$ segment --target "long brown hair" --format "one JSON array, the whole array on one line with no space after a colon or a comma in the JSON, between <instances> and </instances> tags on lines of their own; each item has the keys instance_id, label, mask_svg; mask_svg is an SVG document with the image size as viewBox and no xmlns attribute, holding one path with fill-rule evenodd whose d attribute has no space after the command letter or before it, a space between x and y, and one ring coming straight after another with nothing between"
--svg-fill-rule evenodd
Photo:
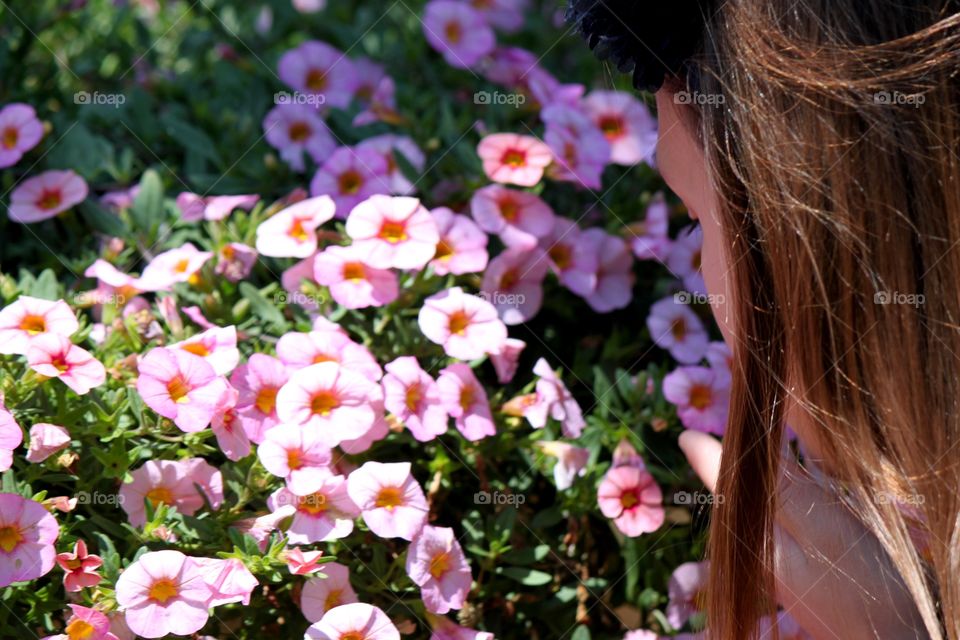
<instances>
[{"instance_id":1,"label":"long brown hair","mask_svg":"<svg viewBox=\"0 0 960 640\"><path fill-rule=\"evenodd\" d=\"M759 617L772 611L773 528L784 421L788 407L799 407L815 427L816 443L851 508L883 545L915 602L930 637L960 639L960 555L958 445L960 441L960 157L960 8L945 0L727 0L710 20L697 91L725 97L698 110L712 178L720 195L719 218L725 235L735 334L733 391L718 490L725 498L714 507L710 545L709 633L716 638L754 638ZM929 548L921 552L910 533L920 522Z\"/></svg>"}]
</instances>

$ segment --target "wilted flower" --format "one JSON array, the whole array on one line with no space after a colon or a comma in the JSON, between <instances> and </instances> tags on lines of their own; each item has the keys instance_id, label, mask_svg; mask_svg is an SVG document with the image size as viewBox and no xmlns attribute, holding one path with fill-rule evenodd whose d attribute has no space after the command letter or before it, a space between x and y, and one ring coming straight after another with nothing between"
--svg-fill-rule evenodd
<instances>
[{"instance_id":1,"label":"wilted flower","mask_svg":"<svg viewBox=\"0 0 960 640\"><path fill-rule=\"evenodd\" d=\"M572 438L579 437L585 425L580 406L569 392L564 384L549 365L545 359L541 358L535 364L533 371L539 378L536 385L536 402L525 410L524 415L534 428L543 428L546 424L548 416L560 423L564 436Z\"/></svg>"},{"instance_id":2,"label":"wilted flower","mask_svg":"<svg viewBox=\"0 0 960 640\"><path fill-rule=\"evenodd\" d=\"M589 450L559 441L540 441L536 444L542 449L544 453L557 459L553 469L555 484L558 491L562 491L571 487L576 477L585 475L586 467L589 457Z\"/></svg>"},{"instance_id":3,"label":"wilted flower","mask_svg":"<svg viewBox=\"0 0 960 640\"><path fill-rule=\"evenodd\" d=\"M71 441L70 435L65 427L47 423L36 423L31 428L29 433L30 437L29 447L26 459L31 462L36 463L41 462L50 456L68 446Z\"/></svg>"}]
</instances>

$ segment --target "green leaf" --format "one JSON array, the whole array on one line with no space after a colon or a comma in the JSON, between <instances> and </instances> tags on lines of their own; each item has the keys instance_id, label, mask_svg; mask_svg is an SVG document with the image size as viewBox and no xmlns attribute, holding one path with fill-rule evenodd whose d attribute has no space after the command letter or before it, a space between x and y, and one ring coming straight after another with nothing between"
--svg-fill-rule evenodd
<instances>
[{"instance_id":1,"label":"green leaf","mask_svg":"<svg viewBox=\"0 0 960 640\"><path fill-rule=\"evenodd\" d=\"M110 213L98 205L90 198L80 204L79 209L82 218L96 231L112 237L122 237L126 235L127 229L126 227L118 216Z\"/></svg>"},{"instance_id":2,"label":"green leaf","mask_svg":"<svg viewBox=\"0 0 960 640\"><path fill-rule=\"evenodd\" d=\"M254 286L244 281L239 283L239 290L242 296L250 303L253 313L270 324L276 329L281 332L285 331L286 327L286 323L283 315L277 307L266 299L262 293Z\"/></svg>"},{"instance_id":3,"label":"green leaf","mask_svg":"<svg viewBox=\"0 0 960 640\"><path fill-rule=\"evenodd\" d=\"M533 569L517 567L502 567L498 572L519 582L527 586L542 586L551 583L554 578L548 573Z\"/></svg>"},{"instance_id":4,"label":"green leaf","mask_svg":"<svg viewBox=\"0 0 960 640\"><path fill-rule=\"evenodd\" d=\"M591 633L588 627L581 624L576 629L570 636L570 640L591 640Z\"/></svg>"},{"instance_id":5,"label":"green leaf","mask_svg":"<svg viewBox=\"0 0 960 640\"><path fill-rule=\"evenodd\" d=\"M222 163L221 158L217 152L215 143L204 131L178 118L171 113L167 112L160 119L168 135L180 144L183 148L211 161L219 167Z\"/></svg>"},{"instance_id":6,"label":"green leaf","mask_svg":"<svg viewBox=\"0 0 960 640\"><path fill-rule=\"evenodd\" d=\"M60 298L57 276L51 269L45 269L40 275L32 284L29 290L29 295L46 300L56 300Z\"/></svg>"},{"instance_id":7,"label":"green leaf","mask_svg":"<svg viewBox=\"0 0 960 640\"><path fill-rule=\"evenodd\" d=\"M140 191L134 200L130 211L134 224L141 230L150 234L158 227L164 216L163 197L163 187L159 176L156 171L149 169L144 172L140 182Z\"/></svg>"}]
</instances>

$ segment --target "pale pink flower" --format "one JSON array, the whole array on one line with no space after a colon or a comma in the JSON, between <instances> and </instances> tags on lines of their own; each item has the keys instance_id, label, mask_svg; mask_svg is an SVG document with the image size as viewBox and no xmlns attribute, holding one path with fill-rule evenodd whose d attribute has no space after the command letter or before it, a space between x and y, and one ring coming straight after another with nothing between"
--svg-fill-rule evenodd
<instances>
[{"instance_id":1,"label":"pale pink flower","mask_svg":"<svg viewBox=\"0 0 960 640\"><path fill-rule=\"evenodd\" d=\"M56 520L40 503L24 498L18 494L0 493L0 587L5 587L15 582L33 580L46 574L53 568L56 556L54 544L59 534L59 528Z\"/></svg>"},{"instance_id":2,"label":"pale pink flower","mask_svg":"<svg viewBox=\"0 0 960 640\"><path fill-rule=\"evenodd\" d=\"M204 497L213 509L217 509L223 501L223 479L220 471L199 457L180 460L148 460L140 467L130 472L131 482L122 485L119 492L121 506L127 513L131 525L140 527L146 523L144 500L156 508L163 504L174 508L184 515L192 515L204 505ZM204 496L195 489L195 484L201 486Z\"/></svg>"},{"instance_id":3,"label":"pale pink flower","mask_svg":"<svg viewBox=\"0 0 960 640\"><path fill-rule=\"evenodd\" d=\"M490 359L497 374L498 382L505 385L513 379L516 373L520 355L527 345L524 341L514 338L507 338L502 349L497 353L490 355Z\"/></svg>"},{"instance_id":4,"label":"pale pink flower","mask_svg":"<svg viewBox=\"0 0 960 640\"><path fill-rule=\"evenodd\" d=\"M440 398L439 386L420 366L414 356L404 356L394 360L385 366L387 372L382 381L384 393L384 407L402 421L418 441L424 442L429 441L446 432L448 425L448 416Z\"/></svg>"},{"instance_id":5,"label":"pale pink flower","mask_svg":"<svg viewBox=\"0 0 960 640\"><path fill-rule=\"evenodd\" d=\"M251 272L259 256L255 249L243 243L232 242L222 245L217 252L217 263L215 267L215 273L224 276L229 282L238 282L247 278Z\"/></svg>"},{"instance_id":6,"label":"pale pink flower","mask_svg":"<svg viewBox=\"0 0 960 640\"><path fill-rule=\"evenodd\" d=\"M729 386L732 378L733 356L732 352L725 342L721 341L709 342L705 355L705 357L714 373L717 381L723 383Z\"/></svg>"},{"instance_id":7,"label":"pale pink flower","mask_svg":"<svg viewBox=\"0 0 960 640\"><path fill-rule=\"evenodd\" d=\"M549 267L549 261L546 253L535 246L531 249L520 247L508 248L490 261L483 278L480 296L492 303L503 321L507 325L514 325L523 323L533 318L542 306L543 298L543 289L542 284Z\"/></svg>"},{"instance_id":8,"label":"pale pink flower","mask_svg":"<svg viewBox=\"0 0 960 640\"><path fill-rule=\"evenodd\" d=\"M668 255L671 241L668 236L669 216L669 208L663 193L657 193L646 208L644 221L628 226L633 235L630 241L633 252L636 258L642 260L665 260Z\"/></svg>"},{"instance_id":9,"label":"pale pink flower","mask_svg":"<svg viewBox=\"0 0 960 640\"><path fill-rule=\"evenodd\" d=\"M554 227L554 212L543 200L533 193L508 188L498 185L490 185L477 191L470 200L470 212L480 228L489 233L498 234L507 247L534 248L539 239L549 235Z\"/></svg>"},{"instance_id":10,"label":"pale pink flower","mask_svg":"<svg viewBox=\"0 0 960 640\"><path fill-rule=\"evenodd\" d=\"M552 232L541 240L540 246L546 251L550 259L551 268L563 285L573 292L582 297L592 294L597 287L599 260L599 248L595 238L586 235L574 221L557 216Z\"/></svg>"},{"instance_id":11,"label":"pale pink flower","mask_svg":"<svg viewBox=\"0 0 960 640\"><path fill-rule=\"evenodd\" d=\"M307 580L303 587L301 595L300 605L304 615L309 622L317 622L321 620L326 612L334 608L347 604L358 602L358 597L349 580L349 567L335 562L323 564L320 568L325 577L314 577Z\"/></svg>"},{"instance_id":12,"label":"pale pink flower","mask_svg":"<svg viewBox=\"0 0 960 640\"><path fill-rule=\"evenodd\" d=\"M25 355L30 345L31 340L38 336L49 333L69 337L79 329L79 324L73 311L64 300L52 301L21 295L17 300L0 310L0 354L15 355Z\"/></svg>"},{"instance_id":13,"label":"pale pink flower","mask_svg":"<svg viewBox=\"0 0 960 640\"><path fill-rule=\"evenodd\" d=\"M632 291L635 280L633 272L633 256L627 244L622 238L608 234L601 229L593 228L583 232L584 239L589 243L597 245L598 266L596 274L596 287L584 298L593 310L599 313L605 313L626 307L632 299Z\"/></svg>"},{"instance_id":14,"label":"pale pink flower","mask_svg":"<svg viewBox=\"0 0 960 640\"><path fill-rule=\"evenodd\" d=\"M209 425L222 396L227 392L228 384L222 377L217 376L212 366L201 357L180 349L154 348L140 360L137 389L146 404L160 415L173 421L183 432L199 432Z\"/></svg>"},{"instance_id":15,"label":"pale pink flower","mask_svg":"<svg viewBox=\"0 0 960 640\"><path fill-rule=\"evenodd\" d=\"M0 169L15 165L25 153L36 146L43 137L43 125L37 117L33 107L23 103L12 103L4 106L0 111Z\"/></svg>"},{"instance_id":16,"label":"pale pink flower","mask_svg":"<svg viewBox=\"0 0 960 640\"><path fill-rule=\"evenodd\" d=\"M381 154L387 164L387 173L390 183L390 193L398 195L411 195L415 190L414 184L405 176L396 159L397 154L403 157L417 172L423 172L425 165L425 157L422 151L410 137L393 134L383 134L363 140L356 148L371 148Z\"/></svg>"},{"instance_id":17,"label":"pale pink flower","mask_svg":"<svg viewBox=\"0 0 960 640\"><path fill-rule=\"evenodd\" d=\"M276 407L277 394L289 377L287 369L279 359L265 354L255 353L250 356L248 361L235 369L230 379L230 383L239 393L236 405L237 414L243 429L251 441L258 443L262 441L264 433L279 422Z\"/></svg>"},{"instance_id":18,"label":"pale pink flower","mask_svg":"<svg viewBox=\"0 0 960 640\"><path fill-rule=\"evenodd\" d=\"M725 433L730 395L729 378L724 379L709 368L696 366L683 366L666 375L663 381L663 393L665 398L676 406L678 415L684 427L721 436Z\"/></svg>"},{"instance_id":19,"label":"pale pink flower","mask_svg":"<svg viewBox=\"0 0 960 640\"><path fill-rule=\"evenodd\" d=\"M405 565L407 573L413 582L420 587L425 608L432 613L444 614L453 609L461 609L464 605L472 584L472 576L470 566L451 528L425 525L408 547Z\"/></svg>"},{"instance_id":20,"label":"pale pink flower","mask_svg":"<svg viewBox=\"0 0 960 640\"><path fill-rule=\"evenodd\" d=\"M540 441L536 443L545 454L557 458L553 471L555 484L558 491L563 491L571 487L576 477L583 477L586 472L586 465L589 459L589 450L581 447L558 441Z\"/></svg>"},{"instance_id":21,"label":"pale pink flower","mask_svg":"<svg viewBox=\"0 0 960 640\"><path fill-rule=\"evenodd\" d=\"M203 577L203 569L191 558L175 550L147 552L121 573L116 585L116 602L124 609L126 622L133 632L146 638L160 638L168 634L190 635L202 628L209 618L208 606L211 595L210 589Z\"/></svg>"},{"instance_id":22,"label":"pale pink flower","mask_svg":"<svg viewBox=\"0 0 960 640\"><path fill-rule=\"evenodd\" d=\"M430 623L432 630L429 640L495 640L494 634L487 632L479 631L472 629L459 626L447 617L434 615L428 613L427 618Z\"/></svg>"},{"instance_id":23,"label":"pale pink flower","mask_svg":"<svg viewBox=\"0 0 960 640\"><path fill-rule=\"evenodd\" d=\"M130 208L138 195L140 190L139 184L134 184L128 188L111 191L104 193L100 198L100 203L105 207L112 212L117 213Z\"/></svg>"},{"instance_id":24,"label":"pale pink flower","mask_svg":"<svg viewBox=\"0 0 960 640\"><path fill-rule=\"evenodd\" d=\"M73 614L67 619L64 633L46 637L42 640L119 640L118 636L111 632L111 622L109 617L98 610L74 604L68 604Z\"/></svg>"},{"instance_id":25,"label":"pale pink flower","mask_svg":"<svg viewBox=\"0 0 960 640\"><path fill-rule=\"evenodd\" d=\"M411 473L411 462L385 463L368 461L349 475L347 485L349 496L359 508L364 521L373 533L384 538L399 537L410 541L418 534L426 522L429 509L423 491Z\"/></svg>"},{"instance_id":26,"label":"pale pink flower","mask_svg":"<svg viewBox=\"0 0 960 640\"><path fill-rule=\"evenodd\" d=\"M309 105L297 103L283 103L275 106L265 117L263 121L264 136L268 143L280 152L280 156L295 172L303 172L306 168L304 153L308 154L315 163L321 163L336 149L337 143L319 113Z\"/></svg>"},{"instance_id":27,"label":"pale pink flower","mask_svg":"<svg viewBox=\"0 0 960 640\"><path fill-rule=\"evenodd\" d=\"M630 631L624 635L622 640L659 640L660 636L653 631L639 629L637 630Z\"/></svg>"},{"instance_id":28,"label":"pale pink flower","mask_svg":"<svg viewBox=\"0 0 960 640\"><path fill-rule=\"evenodd\" d=\"M379 381L383 373L381 367L367 348L351 340L346 333L339 331L312 331L308 333L290 332L280 338L276 346L277 355L287 368L292 371L316 364L327 362L334 362L353 372L361 374L373 382Z\"/></svg>"},{"instance_id":29,"label":"pale pink flower","mask_svg":"<svg viewBox=\"0 0 960 640\"><path fill-rule=\"evenodd\" d=\"M290 544L309 544L317 542L327 542L344 538L352 533L354 526L354 519L360 515L360 510L347 493L347 480L341 475L330 475L322 480L314 491L299 496L286 487L275 491L267 501L268 507L275 511L290 505L295 509L291 523L286 533Z\"/></svg>"},{"instance_id":30,"label":"pale pink flower","mask_svg":"<svg viewBox=\"0 0 960 640\"><path fill-rule=\"evenodd\" d=\"M333 447L343 441L361 437L373 426L377 417L374 407L383 400L380 386L363 375L349 370L334 362L321 362L296 371L281 389L277 397L278 415L281 421L301 425L305 428L319 430L329 447Z\"/></svg>"},{"instance_id":31,"label":"pale pink flower","mask_svg":"<svg viewBox=\"0 0 960 640\"><path fill-rule=\"evenodd\" d=\"M97 259L84 272L84 276L96 278L98 282L97 288L92 292L97 304L113 304L117 306L123 306L130 302L139 294L143 292L142 286L139 279L120 271L112 264L102 259Z\"/></svg>"},{"instance_id":32,"label":"pale pink flower","mask_svg":"<svg viewBox=\"0 0 960 640\"><path fill-rule=\"evenodd\" d=\"M280 79L295 90L311 95L322 96L322 103L330 107L345 108L349 106L355 89L356 81L352 63L344 53L323 42L310 40L283 54L278 64L278 74Z\"/></svg>"},{"instance_id":33,"label":"pale pink flower","mask_svg":"<svg viewBox=\"0 0 960 640\"><path fill-rule=\"evenodd\" d=\"M358 96L364 108L354 118L351 124L355 127L359 127L379 121L395 124L402 124L404 120L397 110L396 97L396 83L390 76L384 76L379 81L374 91L369 98Z\"/></svg>"},{"instance_id":34,"label":"pale pink flower","mask_svg":"<svg viewBox=\"0 0 960 640\"><path fill-rule=\"evenodd\" d=\"M632 466L618 466L607 471L598 489L598 504L603 515L614 520L614 523L621 532L630 537L634 537L657 530L663 523L665 514L662 504L662 492L651 475L645 470Z\"/></svg>"},{"instance_id":35,"label":"pale pink flower","mask_svg":"<svg viewBox=\"0 0 960 640\"><path fill-rule=\"evenodd\" d=\"M67 429L61 426L47 423L36 423L29 430L30 439L28 452L26 458L29 462L38 463L69 445L71 438Z\"/></svg>"},{"instance_id":36,"label":"pale pink flower","mask_svg":"<svg viewBox=\"0 0 960 640\"><path fill-rule=\"evenodd\" d=\"M323 195L303 200L285 208L260 224L256 232L256 250L264 256L279 257L307 258L316 252L318 242L316 230L321 224L333 218L335 211L334 201L329 197Z\"/></svg>"},{"instance_id":37,"label":"pale pink flower","mask_svg":"<svg viewBox=\"0 0 960 640\"><path fill-rule=\"evenodd\" d=\"M326 0L292 0L293 7L299 12L304 13L314 13L323 10L326 6Z\"/></svg>"},{"instance_id":38,"label":"pale pink flower","mask_svg":"<svg viewBox=\"0 0 960 640\"><path fill-rule=\"evenodd\" d=\"M336 204L336 214L338 218L345 219L354 207L372 195L389 193L391 189L391 182L388 174L389 168L385 159L379 152L371 148L354 148L342 146L329 155L310 183L310 192L313 196L330 195Z\"/></svg>"},{"instance_id":39,"label":"pale pink flower","mask_svg":"<svg viewBox=\"0 0 960 640\"><path fill-rule=\"evenodd\" d=\"M600 129L585 115L579 109L555 103L540 112L546 126L544 140L552 151L555 161L550 175L555 179L572 182L588 189L599 189L602 185L602 171L610 160L611 148Z\"/></svg>"},{"instance_id":40,"label":"pale pink flower","mask_svg":"<svg viewBox=\"0 0 960 640\"><path fill-rule=\"evenodd\" d=\"M235 209L249 210L259 202L261 196L254 194L209 196L205 197L191 192L182 192L177 196L176 203L181 212L181 220L192 222L203 220L214 221L222 220L229 216Z\"/></svg>"},{"instance_id":41,"label":"pale pink flower","mask_svg":"<svg viewBox=\"0 0 960 640\"><path fill-rule=\"evenodd\" d=\"M72 170L61 171L51 170L23 181L13 191L7 213L11 221L19 223L34 223L54 217L83 201L87 197L88 189L86 182Z\"/></svg>"},{"instance_id":42,"label":"pale pink flower","mask_svg":"<svg viewBox=\"0 0 960 640\"><path fill-rule=\"evenodd\" d=\"M400 633L387 615L380 609L371 605L357 602L338 606L325 613L322 619L308 628L304 637L308 640L400 640Z\"/></svg>"},{"instance_id":43,"label":"pale pink flower","mask_svg":"<svg viewBox=\"0 0 960 640\"><path fill-rule=\"evenodd\" d=\"M579 437L585 425L580 406L569 392L564 384L549 365L545 359L539 358L535 365L533 371L539 378L536 385L536 402L525 409L524 415L533 428L543 428L546 424L548 416L560 423L564 437L575 438Z\"/></svg>"},{"instance_id":44,"label":"pale pink flower","mask_svg":"<svg viewBox=\"0 0 960 640\"><path fill-rule=\"evenodd\" d=\"M709 342L709 338L702 321L689 306L681 303L672 295L653 304L646 322L652 340L660 347L668 350L677 361L684 364L692 364L700 361L705 355Z\"/></svg>"},{"instance_id":45,"label":"pale pink flower","mask_svg":"<svg viewBox=\"0 0 960 640\"><path fill-rule=\"evenodd\" d=\"M466 3L452 0L431 0L425 8L422 23L425 38L432 48L439 52L450 66L461 68L471 68L494 49L496 42L495 34L487 24L482 15Z\"/></svg>"},{"instance_id":46,"label":"pale pink flower","mask_svg":"<svg viewBox=\"0 0 960 640\"><path fill-rule=\"evenodd\" d=\"M179 342L168 345L168 349L177 349L191 353L204 359L213 369L217 375L227 375L238 365L240 355L237 346L237 332L235 326L231 325L226 327L218 327L210 329Z\"/></svg>"},{"instance_id":47,"label":"pale pink flower","mask_svg":"<svg viewBox=\"0 0 960 640\"><path fill-rule=\"evenodd\" d=\"M186 282L192 283L197 281L197 274L207 261L213 257L213 253L199 250L192 244L188 242L182 246L162 253L153 258L145 268L139 280L140 288L145 291L169 291L175 284Z\"/></svg>"},{"instance_id":48,"label":"pale pink flower","mask_svg":"<svg viewBox=\"0 0 960 640\"><path fill-rule=\"evenodd\" d=\"M259 583L242 561L236 558L221 559L217 558L193 558L194 562L199 566L205 583L210 591L210 599L208 603L209 608L231 603L241 603L245 606L249 605L252 592Z\"/></svg>"},{"instance_id":49,"label":"pale pink flower","mask_svg":"<svg viewBox=\"0 0 960 640\"><path fill-rule=\"evenodd\" d=\"M322 569L325 564L332 564L320 561L325 557L323 551L304 551L299 547L294 547L284 552L284 559L287 564L289 572L293 575L307 575L318 572Z\"/></svg>"},{"instance_id":50,"label":"pale pink flower","mask_svg":"<svg viewBox=\"0 0 960 640\"><path fill-rule=\"evenodd\" d=\"M787 610L780 610L775 617L767 616L761 618L759 625L759 638L770 638L774 637L773 632L775 626L780 640L813 640L813 637L805 631Z\"/></svg>"},{"instance_id":51,"label":"pale pink flower","mask_svg":"<svg viewBox=\"0 0 960 640\"><path fill-rule=\"evenodd\" d=\"M449 415L454 418L455 426L467 440L475 441L497 434L486 393L468 365L461 363L455 363L441 370L440 375L437 380L441 400Z\"/></svg>"},{"instance_id":52,"label":"pale pink flower","mask_svg":"<svg viewBox=\"0 0 960 640\"><path fill-rule=\"evenodd\" d=\"M320 299L316 292L313 276L314 266L314 255L301 260L291 267L283 271L281 275L281 283L287 295L283 302L290 304L296 304L307 310L316 311L319 307Z\"/></svg>"},{"instance_id":53,"label":"pale pink flower","mask_svg":"<svg viewBox=\"0 0 960 640\"><path fill-rule=\"evenodd\" d=\"M612 467L627 466L631 466L636 467L642 470L647 468L644 461L633 445L626 438L622 438L615 448L612 457Z\"/></svg>"},{"instance_id":54,"label":"pale pink flower","mask_svg":"<svg viewBox=\"0 0 960 640\"><path fill-rule=\"evenodd\" d=\"M697 294L706 294L707 292L701 269L701 255L703 239L702 226L688 226L680 231L675 240L671 243L666 256L666 266L676 276L682 279L684 287L687 291Z\"/></svg>"},{"instance_id":55,"label":"pale pink flower","mask_svg":"<svg viewBox=\"0 0 960 640\"><path fill-rule=\"evenodd\" d=\"M652 165L657 139L657 123L644 103L629 93L620 91L598 91L592 92L583 99L582 106L604 135L611 147L611 162L629 166L644 162Z\"/></svg>"},{"instance_id":56,"label":"pale pink flower","mask_svg":"<svg viewBox=\"0 0 960 640\"><path fill-rule=\"evenodd\" d=\"M203 314L202 310L197 306L184 306L179 310L193 322L204 329L209 329L217 326L210 322Z\"/></svg>"},{"instance_id":57,"label":"pale pink flower","mask_svg":"<svg viewBox=\"0 0 960 640\"><path fill-rule=\"evenodd\" d=\"M101 580L98 570L102 564L102 560L98 555L88 554L86 543L82 540L77 540L72 552L59 553L56 557L56 562L64 572L63 582L67 592L77 592L86 587L96 586Z\"/></svg>"},{"instance_id":58,"label":"pale pink flower","mask_svg":"<svg viewBox=\"0 0 960 640\"><path fill-rule=\"evenodd\" d=\"M535 185L541 180L544 170L553 160L553 153L547 145L533 137L509 133L489 134L479 143L477 151L482 161L485 174L494 182L513 184L520 186L531 187Z\"/></svg>"},{"instance_id":59,"label":"pale pink flower","mask_svg":"<svg viewBox=\"0 0 960 640\"><path fill-rule=\"evenodd\" d=\"M387 269L377 269L366 263L367 251L362 250L355 245L347 246L328 246L328 247L316 256L313 265L313 274L316 281L320 284L328 287L333 300L347 309L354 309L383 306L394 301L399 295L398 275Z\"/></svg>"},{"instance_id":60,"label":"pale pink flower","mask_svg":"<svg viewBox=\"0 0 960 640\"><path fill-rule=\"evenodd\" d=\"M23 434L19 425L12 414L2 405L2 399L0 399L0 471L5 471L11 467L13 462L13 451L20 446L23 440Z\"/></svg>"},{"instance_id":61,"label":"pale pink flower","mask_svg":"<svg viewBox=\"0 0 960 640\"><path fill-rule=\"evenodd\" d=\"M236 461L248 456L251 448L249 436L246 432L236 406L240 392L228 384L228 390L221 396L211 422L211 428L217 440L217 444L229 460Z\"/></svg>"},{"instance_id":62,"label":"pale pink flower","mask_svg":"<svg viewBox=\"0 0 960 640\"><path fill-rule=\"evenodd\" d=\"M437 225L440 238L437 244L435 254L430 264L437 275L474 273L481 272L486 268L488 261L487 245L488 237L478 225L469 217L455 213L446 207L440 207L430 211Z\"/></svg>"},{"instance_id":63,"label":"pale pink flower","mask_svg":"<svg viewBox=\"0 0 960 640\"><path fill-rule=\"evenodd\" d=\"M376 268L422 269L434 256L440 238L436 222L427 209L414 197L374 195L356 206L350 213L346 222L346 231L359 251L365 253L365 263Z\"/></svg>"},{"instance_id":64,"label":"pale pink flower","mask_svg":"<svg viewBox=\"0 0 960 640\"><path fill-rule=\"evenodd\" d=\"M269 472L286 480L287 487L293 492L299 495L306 495L314 492L331 473L329 466L332 461L331 451L317 431L290 424L280 424L266 432L264 439L258 448L257 454L265 469Z\"/></svg>"},{"instance_id":65,"label":"pale pink flower","mask_svg":"<svg viewBox=\"0 0 960 640\"><path fill-rule=\"evenodd\" d=\"M385 438L389 433L389 425L383 415L384 409L382 401L378 401L374 406L377 418L372 426L360 437L342 441L339 446L344 452L352 455L356 455L365 452L375 443Z\"/></svg>"},{"instance_id":66,"label":"pale pink flower","mask_svg":"<svg viewBox=\"0 0 960 640\"><path fill-rule=\"evenodd\" d=\"M50 378L58 378L78 395L83 395L106 381L106 372L104 366L88 352L70 341L67 337L51 333L47 333L31 339L26 356L29 367L40 375Z\"/></svg>"},{"instance_id":67,"label":"pale pink flower","mask_svg":"<svg viewBox=\"0 0 960 640\"><path fill-rule=\"evenodd\" d=\"M682 628L691 617L706 610L706 589L709 576L709 562L688 562L680 565L674 570L668 583L668 593L669 601L665 612L667 621L676 629Z\"/></svg>"},{"instance_id":68,"label":"pale pink flower","mask_svg":"<svg viewBox=\"0 0 960 640\"><path fill-rule=\"evenodd\" d=\"M451 357L463 360L471 360L482 357L486 353L499 353L503 346L507 337L506 327L499 318L496 308L488 302L478 297L464 293L460 287L452 287L426 299L419 313L418 322L421 330L428 339L443 346L445 352Z\"/></svg>"}]
</instances>

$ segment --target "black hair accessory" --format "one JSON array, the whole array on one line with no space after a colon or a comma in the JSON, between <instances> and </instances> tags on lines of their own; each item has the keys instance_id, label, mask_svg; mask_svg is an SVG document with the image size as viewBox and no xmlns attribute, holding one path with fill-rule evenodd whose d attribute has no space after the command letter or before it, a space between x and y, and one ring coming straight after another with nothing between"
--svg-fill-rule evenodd
<instances>
[{"instance_id":1,"label":"black hair accessory","mask_svg":"<svg viewBox=\"0 0 960 640\"><path fill-rule=\"evenodd\" d=\"M668 75L683 75L687 62L702 49L706 21L713 9L714 0L588 0L570 0L565 15L567 21L575 24L576 29L586 40L589 46L600 60L610 60L622 73L633 73L633 86L640 90L657 91Z\"/></svg>"}]
</instances>

